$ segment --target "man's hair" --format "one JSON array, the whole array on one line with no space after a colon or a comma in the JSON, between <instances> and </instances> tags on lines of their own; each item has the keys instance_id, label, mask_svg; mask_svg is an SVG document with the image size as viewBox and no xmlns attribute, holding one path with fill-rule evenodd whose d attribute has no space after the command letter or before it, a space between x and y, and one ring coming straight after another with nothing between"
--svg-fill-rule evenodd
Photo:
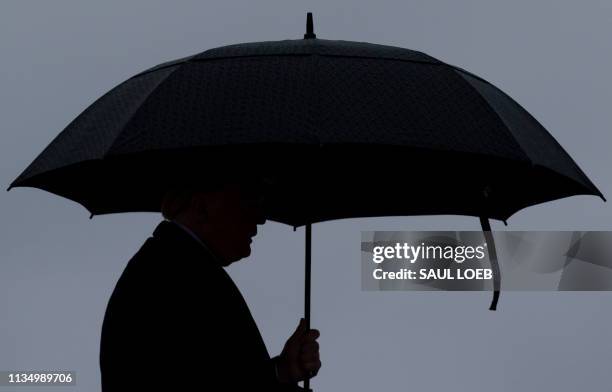
<instances>
[{"instance_id":1,"label":"man's hair","mask_svg":"<svg viewBox=\"0 0 612 392\"><path fill-rule=\"evenodd\" d=\"M207 181L206 184L188 185L171 188L163 196L160 209L164 219L171 220L175 219L178 214L190 205L191 199L195 193L202 192L214 192L224 189L228 184L237 183L249 184L260 189L263 184L272 180L261 178L239 177L228 177L223 179L212 179Z\"/></svg>"},{"instance_id":2,"label":"man's hair","mask_svg":"<svg viewBox=\"0 0 612 392\"><path fill-rule=\"evenodd\" d=\"M169 187L168 189L162 197L160 208L163 217L168 220L172 220L176 218L176 216L190 205L192 197L197 193L204 192L211 192L221 190L225 185L227 181L224 181L218 178L208 178L205 183L187 182Z\"/></svg>"}]
</instances>

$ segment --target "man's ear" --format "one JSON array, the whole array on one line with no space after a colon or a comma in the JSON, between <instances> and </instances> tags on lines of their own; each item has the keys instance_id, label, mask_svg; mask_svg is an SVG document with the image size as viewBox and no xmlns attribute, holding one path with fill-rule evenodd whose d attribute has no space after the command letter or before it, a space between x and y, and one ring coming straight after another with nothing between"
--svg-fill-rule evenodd
<instances>
[{"instance_id":1,"label":"man's ear","mask_svg":"<svg viewBox=\"0 0 612 392\"><path fill-rule=\"evenodd\" d=\"M193 218L199 222L203 222L207 220L209 215L208 209L210 204L209 195L203 192L197 192L191 196L190 207Z\"/></svg>"},{"instance_id":2,"label":"man's ear","mask_svg":"<svg viewBox=\"0 0 612 392\"><path fill-rule=\"evenodd\" d=\"M170 220L175 219L184 213L190 208L191 198L191 194L183 190L169 190L165 195L161 203L160 209L162 214L165 218Z\"/></svg>"}]
</instances>

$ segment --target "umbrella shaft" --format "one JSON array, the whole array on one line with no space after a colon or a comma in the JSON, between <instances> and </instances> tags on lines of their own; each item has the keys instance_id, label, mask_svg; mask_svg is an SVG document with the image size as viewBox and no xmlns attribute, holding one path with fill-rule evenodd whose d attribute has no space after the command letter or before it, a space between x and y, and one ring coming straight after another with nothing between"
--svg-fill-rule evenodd
<instances>
[{"instance_id":1,"label":"umbrella shaft","mask_svg":"<svg viewBox=\"0 0 612 392\"><path fill-rule=\"evenodd\" d=\"M304 307L304 317L307 329L310 329L310 324L311 292L311 225L312 224L308 223L305 228L305 284ZM308 378L304 380L304 389L309 390L310 381Z\"/></svg>"},{"instance_id":2,"label":"umbrella shaft","mask_svg":"<svg viewBox=\"0 0 612 392\"><path fill-rule=\"evenodd\" d=\"M307 224L305 228L305 295L305 299L304 316L307 328L310 328L310 319L311 297L311 224Z\"/></svg>"}]
</instances>

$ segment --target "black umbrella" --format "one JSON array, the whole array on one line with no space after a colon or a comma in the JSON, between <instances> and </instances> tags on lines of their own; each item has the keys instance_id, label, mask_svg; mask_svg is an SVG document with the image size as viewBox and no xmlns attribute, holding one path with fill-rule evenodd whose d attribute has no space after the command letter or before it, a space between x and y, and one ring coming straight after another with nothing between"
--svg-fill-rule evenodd
<instances>
[{"instance_id":1,"label":"black umbrella","mask_svg":"<svg viewBox=\"0 0 612 392\"><path fill-rule=\"evenodd\" d=\"M400 215L457 214L479 217L488 241L492 242L489 219L505 220L524 207L581 193L604 197L553 137L521 106L490 83L466 71L418 51L363 42L318 39L313 32L310 12L304 39L245 43L220 47L153 67L118 85L84 110L11 185L41 188L80 203L93 214L135 211L159 211L162 195L171 187L233 175L274 177L266 218L296 227L306 225L306 320L309 320L311 224L332 219ZM494 248L490 246L495 278L494 310L499 290L499 277Z\"/></svg>"}]
</instances>

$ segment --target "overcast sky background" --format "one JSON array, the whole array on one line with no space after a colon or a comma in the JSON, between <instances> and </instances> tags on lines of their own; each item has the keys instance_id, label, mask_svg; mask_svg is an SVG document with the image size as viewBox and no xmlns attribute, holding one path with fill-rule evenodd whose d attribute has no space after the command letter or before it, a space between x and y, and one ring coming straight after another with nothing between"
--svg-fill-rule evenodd
<instances>
[{"instance_id":1,"label":"overcast sky background","mask_svg":"<svg viewBox=\"0 0 612 392\"><path fill-rule=\"evenodd\" d=\"M412 48L474 72L503 89L533 114L554 136L606 196L612 199L612 120L612 2L605 0L575 1L546 0L482 1L311 1L306 8L303 2L273 1L108 1L100 2L3 0L0 7L0 185L6 187L74 117L103 93L134 74L153 65L218 46L240 42L303 38L306 11L313 11L317 38L364 41ZM477 218L440 216L342 220L313 226L313 326L319 328L323 368L311 385L318 391L412 390L417 391L610 391L612 356L612 293L502 293L498 312L487 311L491 293L401 292L361 292L360 261L360 230L479 230ZM42 191L21 188L0 194L0 370L75 369L78 383L71 391L100 391L98 357L100 328L108 299L125 265L160 220L160 215L142 213L100 216L90 220L84 207ZM249 304L272 355L278 354L303 312L303 231L272 222L265 225L254 242L252 257L228 268ZM507 220L511 230L611 230L612 207L594 196L579 196L525 209ZM497 221L493 229L504 229Z\"/></svg>"}]
</instances>

